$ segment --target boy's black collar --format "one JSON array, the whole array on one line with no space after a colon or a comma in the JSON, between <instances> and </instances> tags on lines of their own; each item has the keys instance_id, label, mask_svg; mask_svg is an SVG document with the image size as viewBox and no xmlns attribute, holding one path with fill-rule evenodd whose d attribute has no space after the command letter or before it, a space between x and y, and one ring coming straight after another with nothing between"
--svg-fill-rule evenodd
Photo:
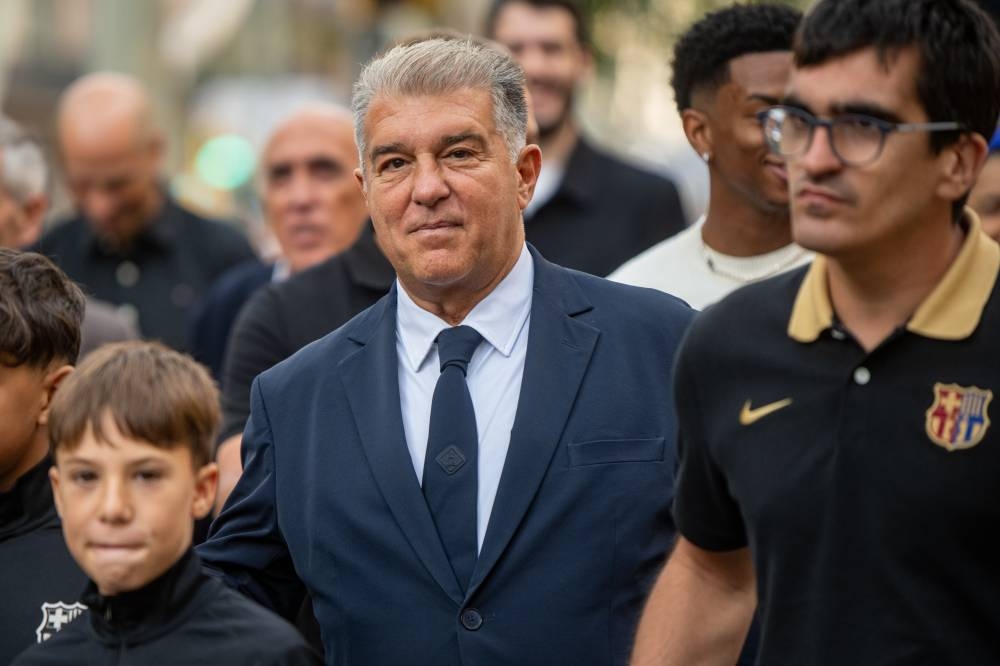
<instances>
[{"instance_id":1,"label":"boy's black collar","mask_svg":"<svg viewBox=\"0 0 1000 666\"><path fill-rule=\"evenodd\" d=\"M50 524L58 526L58 518L54 505L50 483L48 477L48 471L53 464L47 455L41 462L20 477L9 491L0 493L0 542L19 536Z\"/></svg>"},{"instance_id":2,"label":"boy's black collar","mask_svg":"<svg viewBox=\"0 0 1000 666\"><path fill-rule=\"evenodd\" d=\"M168 632L185 620L197 606L194 598L207 580L201 572L201 562L190 547L187 552L161 576L139 589L108 597L101 595L93 582L89 583L81 601L90 609L91 625L99 638L106 641L123 642L133 644L146 641Z\"/></svg>"}]
</instances>

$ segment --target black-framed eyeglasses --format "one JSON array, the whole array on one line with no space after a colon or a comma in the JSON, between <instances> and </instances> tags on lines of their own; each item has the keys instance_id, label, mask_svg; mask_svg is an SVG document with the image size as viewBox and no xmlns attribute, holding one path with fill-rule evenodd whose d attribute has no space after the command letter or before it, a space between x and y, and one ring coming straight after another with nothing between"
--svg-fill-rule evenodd
<instances>
[{"instance_id":1,"label":"black-framed eyeglasses","mask_svg":"<svg viewBox=\"0 0 1000 666\"><path fill-rule=\"evenodd\" d=\"M895 132L918 132L961 131L965 129L962 124L955 122L895 123L862 114L844 114L829 120L820 119L799 108L786 106L773 106L757 114L769 151L786 158L800 157L809 150L817 127L826 127L832 152L844 165L861 166L871 163L881 155L888 135Z\"/></svg>"}]
</instances>

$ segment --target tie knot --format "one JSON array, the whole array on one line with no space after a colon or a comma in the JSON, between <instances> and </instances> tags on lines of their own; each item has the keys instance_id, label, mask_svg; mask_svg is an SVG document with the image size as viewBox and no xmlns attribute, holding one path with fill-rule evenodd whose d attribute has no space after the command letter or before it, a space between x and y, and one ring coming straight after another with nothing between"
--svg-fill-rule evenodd
<instances>
[{"instance_id":1,"label":"tie knot","mask_svg":"<svg viewBox=\"0 0 1000 666\"><path fill-rule=\"evenodd\" d=\"M472 356L482 339L482 337L473 327L463 325L444 329L437 336L438 351L441 371L443 372L447 366L452 365L458 366L464 375Z\"/></svg>"}]
</instances>

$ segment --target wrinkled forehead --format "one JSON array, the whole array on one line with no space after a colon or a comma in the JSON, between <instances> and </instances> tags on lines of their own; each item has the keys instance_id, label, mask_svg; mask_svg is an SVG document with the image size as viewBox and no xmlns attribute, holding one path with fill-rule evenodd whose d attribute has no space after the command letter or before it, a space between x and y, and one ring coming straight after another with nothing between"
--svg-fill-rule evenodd
<instances>
[{"instance_id":1,"label":"wrinkled forehead","mask_svg":"<svg viewBox=\"0 0 1000 666\"><path fill-rule=\"evenodd\" d=\"M450 137L470 134L477 134L487 137L498 136L493 114L493 101L490 91L465 87L447 92L422 95L378 95L368 108L364 124L364 136L369 159L377 145L414 146L425 143L435 143Z\"/></svg>"}]
</instances>

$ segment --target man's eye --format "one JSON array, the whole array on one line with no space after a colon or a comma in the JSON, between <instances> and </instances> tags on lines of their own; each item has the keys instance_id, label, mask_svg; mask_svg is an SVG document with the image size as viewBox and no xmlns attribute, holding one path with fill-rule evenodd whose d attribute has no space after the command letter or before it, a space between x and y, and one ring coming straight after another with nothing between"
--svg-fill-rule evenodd
<instances>
[{"instance_id":1,"label":"man's eye","mask_svg":"<svg viewBox=\"0 0 1000 666\"><path fill-rule=\"evenodd\" d=\"M448 154L448 156L457 159L466 159L472 157L472 152L466 149L455 149Z\"/></svg>"},{"instance_id":2,"label":"man's eye","mask_svg":"<svg viewBox=\"0 0 1000 666\"><path fill-rule=\"evenodd\" d=\"M288 169L276 169L268 172L267 179L269 184L273 186L287 181L291 175L291 171Z\"/></svg>"},{"instance_id":3,"label":"man's eye","mask_svg":"<svg viewBox=\"0 0 1000 666\"><path fill-rule=\"evenodd\" d=\"M406 165L406 161L401 158L392 158L383 162L381 166L380 171L390 171L397 170L402 168Z\"/></svg>"}]
</instances>

